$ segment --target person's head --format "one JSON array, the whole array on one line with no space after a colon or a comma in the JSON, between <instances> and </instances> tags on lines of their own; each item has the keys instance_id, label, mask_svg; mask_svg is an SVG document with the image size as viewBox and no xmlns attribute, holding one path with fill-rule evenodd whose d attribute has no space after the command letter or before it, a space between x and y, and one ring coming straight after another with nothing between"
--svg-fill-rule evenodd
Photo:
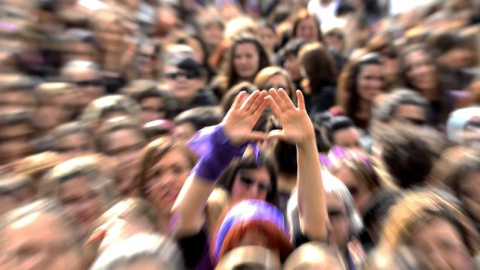
<instances>
[{"instance_id":1,"label":"person's head","mask_svg":"<svg viewBox=\"0 0 480 270\"><path fill-rule=\"evenodd\" d=\"M419 258L418 254L416 253L414 249L408 246L402 246L395 248L378 248L372 251L367 257L362 265L362 269L377 270L398 270L421 269L430 269L426 262Z\"/></svg>"},{"instance_id":2,"label":"person's head","mask_svg":"<svg viewBox=\"0 0 480 270\"><path fill-rule=\"evenodd\" d=\"M299 53L302 48L308 42L304 39L297 38L292 40L288 42L282 50L283 62L282 66L291 76L292 80L297 81L303 77L301 72L301 68L299 56Z\"/></svg>"},{"instance_id":3,"label":"person's head","mask_svg":"<svg viewBox=\"0 0 480 270\"><path fill-rule=\"evenodd\" d=\"M293 102L296 103L296 90L294 84L287 71L279 67L275 66L271 66L263 69L258 72L254 80L254 84L257 89L264 90L269 90L273 88L277 90L281 88L284 89Z\"/></svg>"},{"instance_id":4,"label":"person's head","mask_svg":"<svg viewBox=\"0 0 480 270\"><path fill-rule=\"evenodd\" d=\"M431 269L473 269L473 261L472 257L478 255L478 235L470 221L456 206L443 196L432 191L427 191L412 192L408 194L395 205L390 211L384 225L382 235L380 241L380 246L395 248L404 245L411 246L420 259L424 260Z\"/></svg>"},{"instance_id":5,"label":"person's head","mask_svg":"<svg viewBox=\"0 0 480 270\"><path fill-rule=\"evenodd\" d=\"M21 107L29 109L33 109L35 105L35 97L33 93L33 88L35 87L36 83L34 79L24 75L16 74L4 74L0 76L0 108L9 107Z\"/></svg>"},{"instance_id":6,"label":"person's head","mask_svg":"<svg viewBox=\"0 0 480 270\"><path fill-rule=\"evenodd\" d=\"M94 147L91 139L91 135L87 128L80 122L72 122L64 124L57 127L53 130L53 135L55 139L55 149L58 153L63 155L67 158L71 158L88 154L93 152Z\"/></svg>"},{"instance_id":7,"label":"person's head","mask_svg":"<svg viewBox=\"0 0 480 270\"><path fill-rule=\"evenodd\" d=\"M33 117L36 128L42 131L49 131L58 125L66 122L72 119L77 108L76 91L77 89L75 85L69 83L51 82L41 84L35 89L35 93L37 101L37 106Z\"/></svg>"},{"instance_id":8,"label":"person's head","mask_svg":"<svg viewBox=\"0 0 480 270\"><path fill-rule=\"evenodd\" d=\"M78 60L90 61L95 63L99 63L100 50L99 43L95 37L94 37L92 32L77 28L69 29L64 33L64 38L61 45L62 51L62 62L67 63L71 61Z\"/></svg>"},{"instance_id":9,"label":"person's head","mask_svg":"<svg viewBox=\"0 0 480 270\"><path fill-rule=\"evenodd\" d=\"M401 84L408 88L420 92L424 97L429 98L430 96L438 91L439 84L438 71L434 61L433 57L426 47L417 44L405 48L400 55L398 62L398 79Z\"/></svg>"},{"instance_id":10,"label":"person's head","mask_svg":"<svg viewBox=\"0 0 480 270\"><path fill-rule=\"evenodd\" d=\"M280 261L277 255L270 250L266 248L258 246L242 246L234 249L227 253L217 265L214 269L221 270L275 270L282 269Z\"/></svg>"},{"instance_id":11,"label":"person's head","mask_svg":"<svg viewBox=\"0 0 480 270\"><path fill-rule=\"evenodd\" d=\"M159 69L160 71L160 63L159 58L161 50L160 45L150 40L144 40L138 44L137 53L135 57L135 61L133 67L137 73L137 77L141 79L142 78L146 78L157 79L160 74Z\"/></svg>"},{"instance_id":12,"label":"person's head","mask_svg":"<svg viewBox=\"0 0 480 270\"><path fill-rule=\"evenodd\" d=\"M310 14L307 10L302 10L297 13L296 17L293 22L292 35L293 38L300 38L305 39L309 41L318 41L323 42L323 37L321 31L320 25L314 14Z\"/></svg>"},{"instance_id":13,"label":"person's head","mask_svg":"<svg viewBox=\"0 0 480 270\"><path fill-rule=\"evenodd\" d=\"M196 163L198 158L195 153L185 146L176 142L169 137L163 137L155 140L149 143L142 152L140 159L140 169L137 185L138 190L142 197L151 202L158 211L159 215L168 216L174 203L190 172Z\"/></svg>"},{"instance_id":14,"label":"person's head","mask_svg":"<svg viewBox=\"0 0 480 270\"><path fill-rule=\"evenodd\" d=\"M267 202L255 200L244 200L236 204L226 211L224 215L219 221L211 245L211 253L214 264L217 264L229 251L241 246L258 246L266 248L272 251L279 257L281 262L284 262L288 256L292 251L292 247L289 241L284 217L280 210Z\"/></svg>"},{"instance_id":15,"label":"person's head","mask_svg":"<svg viewBox=\"0 0 480 270\"><path fill-rule=\"evenodd\" d=\"M223 115L220 111L218 107L198 107L183 112L175 117L173 121L175 123L175 127L173 131L173 136L177 142L181 144L185 144L194 136L196 132L205 127L219 124L223 120Z\"/></svg>"},{"instance_id":16,"label":"person's head","mask_svg":"<svg viewBox=\"0 0 480 270\"><path fill-rule=\"evenodd\" d=\"M361 150L362 148L360 141L360 133L357 128L354 124L351 119L345 116L333 116L323 125L325 132L326 137L328 141L331 146L337 146L348 149L354 149Z\"/></svg>"},{"instance_id":17,"label":"person's head","mask_svg":"<svg viewBox=\"0 0 480 270\"><path fill-rule=\"evenodd\" d=\"M15 108L0 110L0 165L5 165L19 160L29 155L33 152L33 147L31 140L34 132L31 119L31 113L25 109Z\"/></svg>"},{"instance_id":18,"label":"person's head","mask_svg":"<svg viewBox=\"0 0 480 270\"><path fill-rule=\"evenodd\" d=\"M118 270L124 270L128 269L133 270L170 270L183 269L183 259L180 251L176 243L164 236L152 233L148 234L138 234L133 236L106 249L97 259L90 268L92 270L101 270L105 269Z\"/></svg>"},{"instance_id":19,"label":"person's head","mask_svg":"<svg viewBox=\"0 0 480 270\"><path fill-rule=\"evenodd\" d=\"M175 128L175 124L172 121L168 120L156 120L154 121L148 122L142 126L142 130L144 133L147 140L148 141L152 141L158 138L166 136L172 136Z\"/></svg>"},{"instance_id":20,"label":"person's head","mask_svg":"<svg viewBox=\"0 0 480 270\"><path fill-rule=\"evenodd\" d=\"M337 102L346 112L348 117L354 117L360 108L359 105L362 102L372 103L375 98L384 91L384 78L382 70L381 61L378 55L373 53L362 56L358 59L351 60L344 69L340 75L337 93Z\"/></svg>"},{"instance_id":21,"label":"person's head","mask_svg":"<svg viewBox=\"0 0 480 270\"><path fill-rule=\"evenodd\" d=\"M270 53L274 53L278 42L278 37L276 33L276 31L273 25L265 21L264 21L259 24L258 28L258 32L259 38L263 46L269 54Z\"/></svg>"},{"instance_id":22,"label":"person's head","mask_svg":"<svg viewBox=\"0 0 480 270\"><path fill-rule=\"evenodd\" d=\"M7 212L20 206L26 203L31 201L34 196L35 188L33 180L29 177L25 175L13 174L3 175L0 179L0 216Z\"/></svg>"},{"instance_id":23,"label":"person's head","mask_svg":"<svg viewBox=\"0 0 480 270\"><path fill-rule=\"evenodd\" d=\"M406 123L399 122L386 125L380 125L374 135L376 138L375 146L379 152L379 157L385 169L391 176L393 181L402 188L412 188L418 186L424 185L438 155L441 139L436 137L432 134L420 128Z\"/></svg>"},{"instance_id":24,"label":"person's head","mask_svg":"<svg viewBox=\"0 0 480 270\"><path fill-rule=\"evenodd\" d=\"M329 30L328 30L325 35L325 41L327 46L335 51L339 53L344 53L346 46L345 35L343 31L339 28L333 28Z\"/></svg>"},{"instance_id":25,"label":"person's head","mask_svg":"<svg viewBox=\"0 0 480 270\"><path fill-rule=\"evenodd\" d=\"M122 93L130 97L140 105L141 111L138 117L141 124L161 119L168 119L172 116L174 108L173 107L173 103L167 91L159 89L155 81L145 80L134 80L121 90Z\"/></svg>"},{"instance_id":26,"label":"person's head","mask_svg":"<svg viewBox=\"0 0 480 270\"><path fill-rule=\"evenodd\" d=\"M138 161L141 151L147 142L145 137L140 127L137 122L130 118L124 117L117 117L105 122L97 134L96 140L97 146L97 150L115 159L117 168L116 173L117 188L123 195L127 195L135 193L135 177L138 171Z\"/></svg>"},{"instance_id":27,"label":"person's head","mask_svg":"<svg viewBox=\"0 0 480 270\"><path fill-rule=\"evenodd\" d=\"M275 166L272 160L263 154L261 153L256 161L256 156L252 154L247 155L241 159L231 164L220 178L220 182L224 183L226 189L230 194L230 200L234 203L247 199L254 199L268 202L274 205L278 206L277 175Z\"/></svg>"},{"instance_id":28,"label":"person's head","mask_svg":"<svg viewBox=\"0 0 480 270\"><path fill-rule=\"evenodd\" d=\"M215 16L201 16L200 19L200 28L201 26L200 32L207 45L209 48L210 52L212 52L219 46L222 41L224 37L225 25L221 17Z\"/></svg>"},{"instance_id":29,"label":"person's head","mask_svg":"<svg viewBox=\"0 0 480 270\"><path fill-rule=\"evenodd\" d=\"M77 86L78 96L79 100L77 101L80 108L84 108L92 101L96 99L101 97L105 91L105 85L100 73L100 69L98 65L93 62L80 60L73 60L68 62L62 67L61 72L61 77L65 80Z\"/></svg>"},{"instance_id":30,"label":"person's head","mask_svg":"<svg viewBox=\"0 0 480 270\"><path fill-rule=\"evenodd\" d=\"M301 246L294 251L288 258L285 264L283 269L288 270L299 270L320 269L343 270L347 269L343 261L341 254L327 245L321 243L311 242Z\"/></svg>"},{"instance_id":31,"label":"person's head","mask_svg":"<svg viewBox=\"0 0 480 270\"><path fill-rule=\"evenodd\" d=\"M68 269L77 270L84 269L81 251L81 241L77 234L77 230L75 222L71 219L67 210L54 201L44 200L40 200L19 208L17 208L3 215L0 219L0 248L2 256L0 258L0 264L7 269L19 270L22 269L37 269L41 270L52 269Z\"/></svg>"},{"instance_id":32,"label":"person's head","mask_svg":"<svg viewBox=\"0 0 480 270\"><path fill-rule=\"evenodd\" d=\"M138 104L132 99L124 95L110 95L95 99L86 107L83 113L80 118L81 120L87 127L93 131L97 131L103 124L104 122L116 117L123 116L127 116L133 119L137 119L140 108Z\"/></svg>"},{"instance_id":33,"label":"person's head","mask_svg":"<svg viewBox=\"0 0 480 270\"><path fill-rule=\"evenodd\" d=\"M267 54L260 42L252 35L243 33L235 38L229 52L228 64L225 70L228 82L228 88L242 81L247 81L252 82L257 73L262 69L269 66L270 62Z\"/></svg>"},{"instance_id":34,"label":"person's head","mask_svg":"<svg viewBox=\"0 0 480 270\"><path fill-rule=\"evenodd\" d=\"M466 210L477 224L480 219L479 205L477 201L477 194L480 194L480 160L478 156L478 150L476 151L462 156L462 158L455 167L451 168L451 172L447 172L445 183L464 204Z\"/></svg>"},{"instance_id":35,"label":"person's head","mask_svg":"<svg viewBox=\"0 0 480 270\"><path fill-rule=\"evenodd\" d=\"M198 92L205 84L205 72L197 61L193 57L187 56L181 56L181 57L172 59L168 62L165 68L165 73L172 97L177 101L179 107L186 107L196 97Z\"/></svg>"},{"instance_id":36,"label":"person's head","mask_svg":"<svg viewBox=\"0 0 480 270\"><path fill-rule=\"evenodd\" d=\"M467 68L474 64L476 58L475 39L471 40L468 36L462 36L459 32L446 31L432 34L427 41L430 48L434 53L437 62L440 67L453 70L463 68Z\"/></svg>"},{"instance_id":37,"label":"person's head","mask_svg":"<svg viewBox=\"0 0 480 270\"><path fill-rule=\"evenodd\" d=\"M96 159L92 156L85 156L72 159L62 163L54 167L49 174L44 177L43 182L40 187L39 195L54 198L61 202L72 215L79 226L81 234L84 236L92 229L91 226L114 201L116 197L116 193L113 183L109 178L105 177Z\"/></svg>"},{"instance_id":38,"label":"person's head","mask_svg":"<svg viewBox=\"0 0 480 270\"><path fill-rule=\"evenodd\" d=\"M373 110L375 120L378 120L387 123L393 120L405 121L415 125L422 126L428 122L428 113L429 103L426 99L416 92L406 89L396 89L391 93L390 93L382 103Z\"/></svg>"},{"instance_id":39,"label":"person's head","mask_svg":"<svg viewBox=\"0 0 480 270\"><path fill-rule=\"evenodd\" d=\"M249 95L254 92L257 88L256 86L249 82L241 82L231 87L222 97L221 103L222 111L225 114L229 111L236 97L240 92L244 91Z\"/></svg>"},{"instance_id":40,"label":"person's head","mask_svg":"<svg viewBox=\"0 0 480 270\"><path fill-rule=\"evenodd\" d=\"M315 94L321 91L322 86L329 85L336 85L337 69L335 65L335 62L332 56L322 44L317 42L318 43L311 43L303 46L299 53L299 55L301 66L301 70L305 77L307 86L312 94Z\"/></svg>"}]
</instances>

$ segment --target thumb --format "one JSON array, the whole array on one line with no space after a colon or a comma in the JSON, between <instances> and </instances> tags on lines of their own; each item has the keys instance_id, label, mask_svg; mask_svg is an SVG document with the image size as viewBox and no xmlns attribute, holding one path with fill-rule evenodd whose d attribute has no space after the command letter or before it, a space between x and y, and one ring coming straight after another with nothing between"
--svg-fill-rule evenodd
<instances>
[{"instance_id":1,"label":"thumb","mask_svg":"<svg viewBox=\"0 0 480 270\"><path fill-rule=\"evenodd\" d=\"M285 140L284 130L271 130L267 135L267 139L269 140L274 139Z\"/></svg>"}]
</instances>

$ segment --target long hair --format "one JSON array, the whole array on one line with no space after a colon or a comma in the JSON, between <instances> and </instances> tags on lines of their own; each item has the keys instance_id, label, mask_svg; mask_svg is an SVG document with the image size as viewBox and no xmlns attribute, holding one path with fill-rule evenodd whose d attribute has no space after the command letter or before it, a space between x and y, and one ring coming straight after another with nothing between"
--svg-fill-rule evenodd
<instances>
[{"instance_id":1,"label":"long hair","mask_svg":"<svg viewBox=\"0 0 480 270\"><path fill-rule=\"evenodd\" d=\"M405 48L400 55L398 59L398 69L397 80L398 84L407 88L412 89L418 92L422 91L411 83L407 75L411 68L409 64L407 63L407 59L411 53L416 52L421 52L426 55L429 59L430 63L437 68L434 59L433 61L433 56L427 49L424 45L420 44L415 44ZM437 72L437 81L439 80Z\"/></svg>"},{"instance_id":2,"label":"long hair","mask_svg":"<svg viewBox=\"0 0 480 270\"><path fill-rule=\"evenodd\" d=\"M259 71L256 76L254 80L254 85L260 90L268 90L270 89L265 89L265 87L267 83L270 78L276 75L280 75L281 76L286 80L289 92L289 96L292 101L296 104L296 91L295 86L289 74L285 70L280 67L276 66L269 66Z\"/></svg>"},{"instance_id":3,"label":"long hair","mask_svg":"<svg viewBox=\"0 0 480 270\"><path fill-rule=\"evenodd\" d=\"M302 83L305 89L309 90L310 94L317 94L321 90L323 86L332 85L336 85L337 73L337 69L333 57L321 43L312 43L304 46L299 53L301 64L306 73L306 78Z\"/></svg>"},{"instance_id":4,"label":"long hair","mask_svg":"<svg viewBox=\"0 0 480 270\"><path fill-rule=\"evenodd\" d=\"M308 12L308 10L304 9L297 13L295 18L293 22L292 35L293 38L296 38L297 36L298 27L303 20L309 19L313 19L315 23L317 30L318 41L323 43L324 41L323 35L321 29L320 24L317 19L315 15Z\"/></svg>"},{"instance_id":5,"label":"long hair","mask_svg":"<svg viewBox=\"0 0 480 270\"><path fill-rule=\"evenodd\" d=\"M349 118L355 119L355 114L360 108L360 97L357 91L358 86L357 83L357 78L362 68L367 65L382 65L378 54L374 53L370 53L360 58L355 60L351 60L344 69L340 75L338 87L337 92L337 105L341 106Z\"/></svg>"}]
</instances>

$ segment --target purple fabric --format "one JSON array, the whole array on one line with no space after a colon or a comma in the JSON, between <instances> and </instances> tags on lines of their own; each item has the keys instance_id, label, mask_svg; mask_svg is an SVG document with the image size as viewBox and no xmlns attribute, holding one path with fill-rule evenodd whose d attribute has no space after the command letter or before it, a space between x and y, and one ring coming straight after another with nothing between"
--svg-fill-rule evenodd
<instances>
[{"instance_id":1,"label":"purple fabric","mask_svg":"<svg viewBox=\"0 0 480 270\"><path fill-rule=\"evenodd\" d=\"M218 263L218 257L225 238L231 228L238 224L250 221L266 221L271 223L281 230L288 239L288 234L283 215L279 209L272 205L266 202L257 200L246 200L237 204L229 210L219 228L214 240L214 257L215 263Z\"/></svg>"},{"instance_id":2,"label":"purple fabric","mask_svg":"<svg viewBox=\"0 0 480 270\"><path fill-rule=\"evenodd\" d=\"M234 158L238 157L242 157L248 145L248 143L238 147L234 146L230 143L223 130L223 125L218 125L216 126L207 127L197 132L192 140L188 143L189 147L199 155L200 159L197 164L192 170L197 176L210 181L216 181L223 171L224 171Z\"/></svg>"}]
</instances>

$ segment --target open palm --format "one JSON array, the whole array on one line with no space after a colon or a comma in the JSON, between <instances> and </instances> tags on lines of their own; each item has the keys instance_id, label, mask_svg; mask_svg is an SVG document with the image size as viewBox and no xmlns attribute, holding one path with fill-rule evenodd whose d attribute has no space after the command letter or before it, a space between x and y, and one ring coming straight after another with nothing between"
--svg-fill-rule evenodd
<instances>
[{"instance_id":1,"label":"open palm","mask_svg":"<svg viewBox=\"0 0 480 270\"><path fill-rule=\"evenodd\" d=\"M277 90L272 89L268 92L271 94L267 97L268 103L282 125L283 129L281 130L273 130L268 135L269 138L277 138L298 145L315 138L313 125L307 114L305 107L305 103L303 95L301 91L297 91L298 105L298 109L293 103L283 89Z\"/></svg>"},{"instance_id":2,"label":"open palm","mask_svg":"<svg viewBox=\"0 0 480 270\"><path fill-rule=\"evenodd\" d=\"M223 120L224 131L230 142L234 145L240 145L252 140L262 140L267 136L263 133L259 132L252 132L253 127L255 126L263 111L267 105L267 101L265 98L268 92L256 90L248 98L246 91L238 94L231 108Z\"/></svg>"}]
</instances>

